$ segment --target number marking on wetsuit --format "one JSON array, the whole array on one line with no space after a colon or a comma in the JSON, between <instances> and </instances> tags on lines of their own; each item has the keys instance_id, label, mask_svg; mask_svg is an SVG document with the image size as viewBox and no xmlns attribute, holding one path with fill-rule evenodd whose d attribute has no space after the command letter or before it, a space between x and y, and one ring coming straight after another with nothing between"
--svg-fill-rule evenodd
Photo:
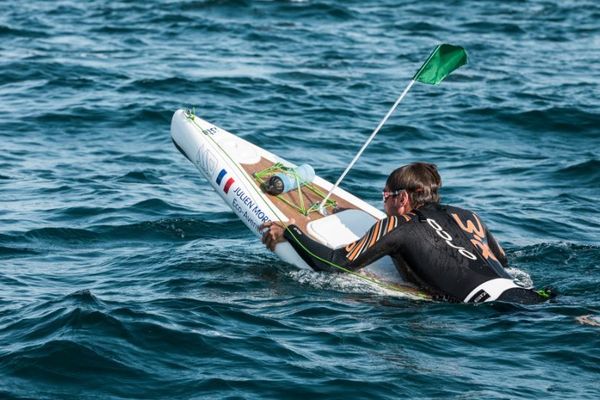
<instances>
[{"instance_id":1,"label":"number marking on wetsuit","mask_svg":"<svg viewBox=\"0 0 600 400\"><path fill-rule=\"evenodd\" d=\"M442 227L434 220L429 217L426 221L436 232L438 236L442 238L446 242L448 246L458 250L459 254L463 255L463 256L472 260L477 260L476 256L462 247L457 246L452 243L452 239L451 235L444 231Z\"/></svg>"}]
</instances>

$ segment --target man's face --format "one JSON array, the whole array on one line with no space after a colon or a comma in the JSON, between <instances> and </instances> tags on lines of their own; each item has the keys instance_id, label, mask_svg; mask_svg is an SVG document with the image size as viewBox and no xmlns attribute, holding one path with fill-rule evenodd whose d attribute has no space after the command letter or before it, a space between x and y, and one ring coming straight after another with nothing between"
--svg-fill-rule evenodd
<instances>
[{"instance_id":1,"label":"man's face","mask_svg":"<svg viewBox=\"0 0 600 400\"><path fill-rule=\"evenodd\" d=\"M386 193L390 193L390 189L386 186L384 189L383 193L384 193L383 199L384 205L384 209L386 214L392 216L397 216L398 214L398 210L396 204L399 196L392 195L386 196Z\"/></svg>"},{"instance_id":2,"label":"man's face","mask_svg":"<svg viewBox=\"0 0 600 400\"><path fill-rule=\"evenodd\" d=\"M384 209L387 215L392 216L399 216L408 212L411 210L409 198L408 193L404 190L397 192L392 192L386 187L383 192Z\"/></svg>"}]
</instances>

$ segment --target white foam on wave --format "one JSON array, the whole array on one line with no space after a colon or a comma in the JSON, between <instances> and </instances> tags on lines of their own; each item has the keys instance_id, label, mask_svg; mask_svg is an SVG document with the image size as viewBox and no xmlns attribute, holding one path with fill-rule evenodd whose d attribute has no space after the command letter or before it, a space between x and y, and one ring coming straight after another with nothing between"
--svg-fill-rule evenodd
<instances>
[{"instance_id":1,"label":"white foam on wave","mask_svg":"<svg viewBox=\"0 0 600 400\"><path fill-rule=\"evenodd\" d=\"M516 282L518 284L524 287L529 288L533 287L533 280L532 280L530 275L526 272L517 268L511 267L512 268L507 268L506 270Z\"/></svg>"},{"instance_id":2,"label":"white foam on wave","mask_svg":"<svg viewBox=\"0 0 600 400\"><path fill-rule=\"evenodd\" d=\"M322 290L333 290L348 293L366 294L392 296L408 298L415 298L412 295L395 290L391 290L372 282L354 275L346 274L336 274L317 272L309 270L293 270L285 272L289 277L301 284ZM517 268L508 268L507 271L518 284L524 287L533 287L533 281L528 273Z\"/></svg>"},{"instance_id":3,"label":"white foam on wave","mask_svg":"<svg viewBox=\"0 0 600 400\"><path fill-rule=\"evenodd\" d=\"M599 316L589 315L583 315L575 318L577 322L578 322L583 325L587 325L595 327L600 327L600 318Z\"/></svg>"},{"instance_id":4,"label":"white foam on wave","mask_svg":"<svg viewBox=\"0 0 600 400\"><path fill-rule=\"evenodd\" d=\"M372 282L354 275L346 274L339 274L318 272L307 270L295 270L285 272L289 277L301 284L309 286L316 289L334 290L346 293L378 295L392 296L408 298L413 298L414 296L397 291L388 289Z\"/></svg>"}]
</instances>

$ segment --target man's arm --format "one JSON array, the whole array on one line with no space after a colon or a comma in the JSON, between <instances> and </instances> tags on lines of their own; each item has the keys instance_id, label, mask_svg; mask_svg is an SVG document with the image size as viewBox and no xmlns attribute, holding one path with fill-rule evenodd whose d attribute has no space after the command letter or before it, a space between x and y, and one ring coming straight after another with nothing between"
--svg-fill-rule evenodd
<instances>
[{"instance_id":1,"label":"man's arm","mask_svg":"<svg viewBox=\"0 0 600 400\"><path fill-rule=\"evenodd\" d=\"M399 224L397 217L389 217L375 223L367 233L360 239L340 249L332 249L312 239L295 225L288 226L282 234L290 243L307 264L316 270L321 271L340 272L344 270L357 270L394 251L398 243L391 234ZM269 232L266 232L263 240L272 250L278 239L268 238ZM269 225L265 224L265 228L274 224Z\"/></svg>"},{"instance_id":2,"label":"man's arm","mask_svg":"<svg viewBox=\"0 0 600 400\"><path fill-rule=\"evenodd\" d=\"M324 245L312 239L307 235L296 225L290 225L284 232L283 236L292 246L306 263L312 268L317 271L337 272L341 272L343 268L347 268L348 264L348 260L345 256L345 248L335 250Z\"/></svg>"},{"instance_id":3,"label":"man's arm","mask_svg":"<svg viewBox=\"0 0 600 400\"><path fill-rule=\"evenodd\" d=\"M490 249L504 268L509 268L508 261L505 252L488 229L486 228L486 238Z\"/></svg>"}]
</instances>

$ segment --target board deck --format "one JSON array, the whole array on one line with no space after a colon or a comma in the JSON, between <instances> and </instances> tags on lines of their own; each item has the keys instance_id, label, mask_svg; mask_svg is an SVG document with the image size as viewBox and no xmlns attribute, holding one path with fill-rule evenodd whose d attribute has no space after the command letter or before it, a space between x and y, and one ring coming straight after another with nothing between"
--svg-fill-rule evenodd
<instances>
[{"instance_id":1,"label":"board deck","mask_svg":"<svg viewBox=\"0 0 600 400\"><path fill-rule=\"evenodd\" d=\"M307 225L311 222L325 217L317 211L312 212L307 215L304 215L281 199L281 197L294 204L300 204L300 196L297 189L277 196L268 194L259 188L280 211L290 219L294 219L297 226L301 228L304 232L308 232ZM275 165L275 163L261 156L260 162L253 164L240 164L245 171L249 176L254 177L255 173L262 171ZM329 198L336 202L336 208L329 211L332 213L348 209L361 209L348 201L334 194ZM324 199L307 188L303 186L301 189L303 201L306 205L318 204ZM314 183L312 185L324 193L327 193L327 190Z\"/></svg>"}]
</instances>

